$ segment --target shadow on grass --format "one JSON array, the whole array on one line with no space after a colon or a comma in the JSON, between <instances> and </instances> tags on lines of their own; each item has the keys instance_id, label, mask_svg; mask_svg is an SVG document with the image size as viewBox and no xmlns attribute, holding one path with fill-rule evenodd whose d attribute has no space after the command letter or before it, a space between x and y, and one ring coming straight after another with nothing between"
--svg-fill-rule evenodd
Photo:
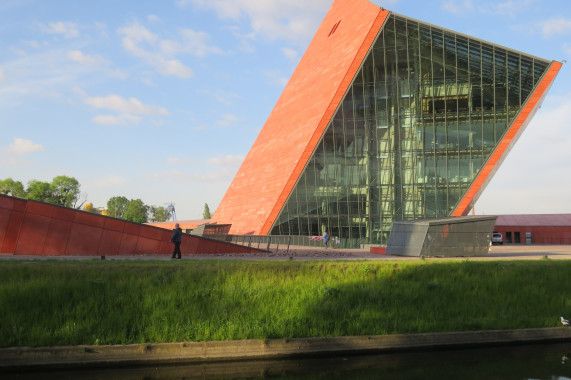
<instances>
[{"instance_id":1,"label":"shadow on grass","mask_svg":"<svg viewBox=\"0 0 571 380\"><path fill-rule=\"evenodd\" d=\"M559 316L570 308L569 297L562 291L561 284L571 284L567 274L571 263L553 264L546 262L496 262L490 263L465 261L459 262L402 266L395 263L389 270L381 265L363 263L356 269L362 272L362 280L348 283L323 285L313 303L307 305L306 319L315 325L316 331L327 331L329 336L395 334L525 328L558 326Z\"/></svg>"}]
</instances>

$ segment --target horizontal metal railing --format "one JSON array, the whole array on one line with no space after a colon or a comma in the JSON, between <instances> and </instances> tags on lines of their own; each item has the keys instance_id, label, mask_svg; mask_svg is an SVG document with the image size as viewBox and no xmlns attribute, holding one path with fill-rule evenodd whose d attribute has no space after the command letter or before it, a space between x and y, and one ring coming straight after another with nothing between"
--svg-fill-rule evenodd
<instances>
[{"instance_id":1,"label":"horizontal metal railing","mask_svg":"<svg viewBox=\"0 0 571 380\"><path fill-rule=\"evenodd\" d=\"M320 248L324 247L322 236L309 236L287 235L208 235L204 237L221 240L244 246L265 250L271 252L275 252L281 249L289 252L290 247L295 246ZM331 237L328 243L328 248L337 248L339 244L339 240L335 237Z\"/></svg>"}]
</instances>

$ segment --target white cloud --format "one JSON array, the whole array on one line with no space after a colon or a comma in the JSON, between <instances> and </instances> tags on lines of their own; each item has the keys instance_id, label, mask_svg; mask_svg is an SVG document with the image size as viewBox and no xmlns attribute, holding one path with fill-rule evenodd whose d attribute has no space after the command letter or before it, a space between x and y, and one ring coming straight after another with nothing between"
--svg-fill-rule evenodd
<instances>
[{"instance_id":1,"label":"white cloud","mask_svg":"<svg viewBox=\"0 0 571 380\"><path fill-rule=\"evenodd\" d=\"M126 184L128 182L125 178L118 175L111 174L107 176L100 179L94 179L96 180L90 179L87 184L89 188L107 188L114 187Z\"/></svg>"},{"instance_id":2,"label":"white cloud","mask_svg":"<svg viewBox=\"0 0 571 380\"><path fill-rule=\"evenodd\" d=\"M66 38L71 38L78 37L79 33L78 28L76 24L71 22L54 22L47 25L41 25L42 30L46 33L51 34L56 34L64 36Z\"/></svg>"},{"instance_id":3,"label":"white cloud","mask_svg":"<svg viewBox=\"0 0 571 380\"><path fill-rule=\"evenodd\" d=\"M98 115L92 119L95 123L107 125L130 125L139 123L142 119L142 117L129 114L122 114L118 116L108 115Z\"/></svg>"},{"instance_id":4,"label":"white cloud","mask_svg":"<svg viewBox=\"0 0 571 380\"><path fill-rule=\"evenodd\" d=\"M147 173L142 176L148 179L157 180L168 183L207 183L224 181L225 182L231 180L236 172L225 168L219 171L211 171L205 174L181 172L182 171L170 171L154 173Z\"/></svg>"},{"instance_id":5,"label":"white cloud","mask_svg":"<svg viewBox=\"0 0 571 380\"><path fill-rule=\"evenodd\" d=\"M62 91L69 88L76 78L73 71L63 69L63 64L45 64L48 62L56 62L60 63L61 54L35 54L10 62L5 62L3 69L7 75L8 73L10 81L6 80L0 88L0 107L8 107L20 104L23 99L29 97L60 98Z\"/></svg>"},{"instance_id":6,"label":"white cloud","mask_svg":"<svg viewBox=\"0 0 571 380\"><path fill-rule=\"evenodd\" d=\"M185 54L199 57L203 57L209 54L222 54L221 50L209 43L209 36L207 33L190 29L184 29L180 31L178 40L166 39L162 39L140 24L136 23L127 27L119 29L118 33L124 36L122 41L124 49L144 61L151 66L158 72L163 75L185 78L189 78L194 75L192 69L187 66L178 59L176 59L176 55Z\"/></svg>"},{"instance_id":7,"label":"white cloud","mask_svg":"<svg viewBox=\"0 0 571 380\"><path fill-rule=\"evenodd\" d=\"M464 14L470 11L474 11L474 6L471 0L447 0L442 5L442 9L455 14Z\"/></svg>"},{"instance_id":8,"label":"white cloud","mask_svg":"<svg viewBox=\"0 0 571 380\"><path fill-rule=\"evenodd\" d=\"M503 2L497 3L493 3L481 9L485 12L489 11L493 14L500 15L505 15L513 17L518 13L526 12L529 10L529 6L536 0L520 0L516 1L511 0Z\"/></svg>"},{"instance_id":9,"label":"white cloud","mask_svg":"<svg viewBox=\"0 0 571 380\"><path fill-rule=\"evenodd\" d=\"M237 116L230 114L226 114L221 117L223 118L218 121L218 125L223 126L229 126L238 120Z\"/></svg>"},{"instance_id":10,"label":"white cloud","mask_svg":"<svg viewBox=\"0 0 571 380\"><path fill-rule=\"evenodd\" d=\"M282 48L282 51L285 56L289 59L293 61L295 61L297 60L299 55L297 51L293 49L289 48Z\"/></svg>"},{"instance_id":11,"label":"white cloud","mask_svg":"<svg viewBox=\"0 0 571 380\"><path fill-rule=\"evenodd\" d=\"M153 14L149 14L147 17L147 20L153 23L157 22L161 22L162 20L161 18Z\"/></svg>"},{"instance_id":12,"label":"white cloud","mask_svg":"<svg viewBox=\"0 0 571 380\"><path fill-rule=\"evenodd\" d=\"M4 73L1 67L0 69L0 83L2 80L3 82L5 78Z\"/></svg>"},{"instance_id":13,"label":"white cloud","mask_svg":"<svg viewBox=\"0 0 571 380\"><path fill-rule=\"evenodd\" d=\"M125 50L144 61L151 66L158 72L163 75L170 76L175 76L183 78L189 78L193 76L193 71L179 60L175 59L169 59L169 53L162 51L156 47L159 38L154 34L139 24L134 24L128 27L119 29L119 34L124 35L122 42ZM145 44L154 49L154 51L147 50L139 45ZM160 45L170 45L164 42Z\"/></svg>"},{"instance_id":14,"label":"white cloud","mask_svg":"<svg viewBox=\"0 0 571 380\"><path fill-rule=\"evenodd\" d=\"M32 40L28 40L30 41L23 41L24 44L30 47L35 49L39 49L41 46L41 45L38 41Z\"/></svg>"},{"instance_id":15,"label":"white cloud","mask_svg":"<svg viewBox=\"0 0 571 380\"><path fill-rule=\"evenodd\" d=\"M171 158L167 158L167 163L172 164L192 163L192 160L184 158L177 158L173 157Z\"/></svg>"},{"instance_id":16,"label":"white cloud","mask_svg":"<svg viewBox=\"0 0 571 380\"><path fill-rule=\"evenodd\" d=\"M15 138L13 143L4 151L11 155L24 156L30 153L44 150L44 147L40 144L34 143L33 141L21 138Z\"/></svg>"},{"instance_id":17,"label":"white cloud","mask_svg":"<svg viewBox=\"0 0 571 380\"><path fill-rule=\"evenodd\" d=\"M81 97L87 97L88 95L82 88L78 87L73 87L72 90L75 94Z\"/></svg>"},{"instance_id":18,"label":"white cloud","mask_svg":"<svg viewBox=\"0 0 571 380\"><path fill-rule=\"evenodd\" d=\"M181 37L181 42L170 40L162 40L158 43L161 53L171 56L182 53L193 55L199 57L203 57L209 54L222 54L221 50L208 44L209 36L207 33L190 29L184 29L180 31Z\"/></svg>"},{"instance_id":19,"label":"white cloud","mask_svg":"<svg viewBox=\"0 0 571 380\"><path fill-rule=\"evenodd\" d=\"M221 91L221 90L217 92L215 96L216 100L223 104L228 105L233 105L235 99L239 99L243 98L239 95L231 92Z\"/></svg>"},{"instance_id":20,"label":"white cloud","mask_svg":"<svg viewBox=\"0 0 571 380\"><path fill-rule=\"evenodd\" d=\"M278 86L284 87L287 83L289 79L289 78L285 77L279 70L276 70L272 71L264 71L263 73L270 83L280 85Z\"/></svg>"},{"instance_id":21,"label":"white cloud","mask_svg":"<svg viewBox=\"0 0 571 380\"><path fill-rule=\"evenodd\" d=\"M81 64L88 65L96 66L101 65L106 65L110 62L100 56L96 55L87 55L78 50L67 51L67 56L73 61Z\"/></svg>"},{"instance_id":22,"label":"white cloud","mask_svg":"<svg viewBox=\"0 0 571 380\"><path fill-rule=\"evenodd\" d=\"M108 38L108 29L106 24L101 22L95 22L94 25L95 29L100 36L100 37L104 38Z\"/></svg>"},{"instance_id":23,"label":"white cloud","mask_svg":"<svg viewBox=\"0 0 571 380\"><path fill-rule=\"evenodd\" d=\"M331 0L283 0L263 1L241 0L180 0L176 3L182 7L193 5L203 8L214 10L220 18L238 21L244 19L248 21L251 29L251 37L261 36L270 40L281 39L298 43L304 43L313 36L323 17L331 4Z\"/></svg>"},{"instance_id":24,"label":"white cloud","mask_svg":"<svg viewBox=\"0 0 571 380\"><path fill-rule=\"evenodd\" d=\"M107 109L125 114L133 114L151 116L168 116L170 115L166 108L158 106L145 105L137 99L132 97L128 99L126 99L118 95L111 94L105 97L89 97L85 99L85 103L96 108L103 109Z\"/></svg>"},{"instance_id":25,"label":"white cloud","mask_svg":"<svg viewBox=\"0 0 571 380\"><path fill-rule=\"evenodd\" d=\"M127 27L118 29L118 33L125 35L125 39L126 39L130 42L138 43L145 42L152 45L158 40L158 37L143 26L137 23L134 23Z\"/></svg>"},{"instance_id":26,"label":"white cloud","mask_svg":"<svg viewBox=\"0 0 571 380\"><path fill-rule=\"evenodd\" d=\"M245 157L240 155L238 156L231 155L227 155L225 156L213 157L208 159L207 161L212 164L219 166L228 167L239 167L242 163L243 162Z\"/></svg>"},{"instance_id":27,"label":"white cloud","mask_svg":"<svg viewBox=\"0 0 571 380\"><path fill-rule=\"evenodd\" d=\"M571 33L571 20L561 17L552 18L544 21L540 23L543 37L548 38L553 36L562 35L566 35Z\"/></svg>"},{"instance_id":28,"label":"white cloud","mask_svg":"<svg viewBox=\"0 0 571 380\"><path fill-rule=\"evenodd\" d=\"M208 42L210 37L209 37L208 33L200 31L195 31L191 29L184 29L180 31L182 38L182 51L196 56L201 57L205 56L209 54L222 54L222 51L218 48L212 45Z\"/></svg>"},{"instance_id":29,"label":"white cloud","mask_svg":"<svg viewBox=\"0 0 571 380\"><path fill-rule=\"evenodd\" d=\"M102 57L98 55L88 55L78 50L67 51L68 58L75 62L95 70L101 70L105 72L114 77L123 79L128 78L126 74L119 70L111 69L111 62Z\"/></svg>"}]
</instances>

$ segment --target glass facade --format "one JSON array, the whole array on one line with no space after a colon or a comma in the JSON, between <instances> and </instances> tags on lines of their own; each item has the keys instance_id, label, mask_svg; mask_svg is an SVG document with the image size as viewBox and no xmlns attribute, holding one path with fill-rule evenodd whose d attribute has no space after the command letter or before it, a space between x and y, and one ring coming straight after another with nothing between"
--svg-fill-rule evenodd
<instances>
[{"instance_id":1,"label":"glass facade","mask_svg":"<svg viewBox=\"0 0 571 380\"><path fill-rule=\"evenodd\" d=\"M441 217L450 215L505 133L531 92L546 70L550 62L506 49L397 15L391 14L341 103L271 230L272 235L321 235L324 230L341 239L342 247L357 247L361 244L386 244L393 221Z\"/></svg>"}]
</instances>

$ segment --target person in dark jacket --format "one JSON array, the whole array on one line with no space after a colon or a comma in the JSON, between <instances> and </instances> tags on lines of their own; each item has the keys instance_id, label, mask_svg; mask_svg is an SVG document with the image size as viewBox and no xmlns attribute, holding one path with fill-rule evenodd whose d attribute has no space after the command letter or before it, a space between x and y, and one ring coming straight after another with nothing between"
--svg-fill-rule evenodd
<instances>
[{"instance_id":1,"label":"person in dark jacket","mask_svg":"<svg viewBox=\"0 0 571 380\"><path fill-rule=\"evenodd\" d=\"M181 252L180 247L182 239L182 231L177 222L173 231L173 233L170 242L174 243L174 249L173 253L171 257L173 259L178 258L176 259L181 259Z\"/></svg>"}]
</instances>

